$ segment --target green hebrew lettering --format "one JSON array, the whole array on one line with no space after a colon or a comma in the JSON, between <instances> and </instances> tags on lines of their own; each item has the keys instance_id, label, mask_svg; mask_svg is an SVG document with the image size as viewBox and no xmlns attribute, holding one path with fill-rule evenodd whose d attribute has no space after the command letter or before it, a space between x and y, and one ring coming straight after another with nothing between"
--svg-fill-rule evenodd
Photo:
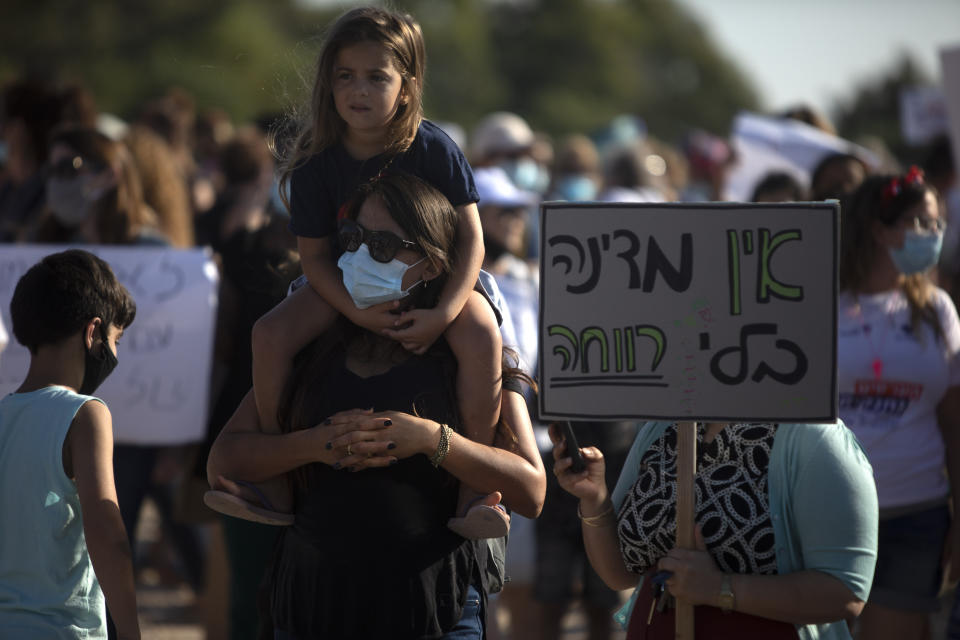
<instances>
[{"instance_id":1,"label":"green hebrew lettering","mask_svg":"<svg viewBox=\"0 0 960 640\"><path fill-rule=\"evenodd\" d=\"M595 341L599 341L601 352L601 370L605 372L609 371L608 347L606 334L601 328L595 327L587 327L581 333L581 370L584 374L589 372L588 359L587 355L589 344Z\"/></svg>"},{"instance_id":2,"label":"green hebrew lettering","mask_svg":"<svg viewBox=\"0 0 960 640\"><path fill-rule=\"evenodd\" d=\"M618 328L613 329L615 346L614 348L615 354L615 363L616 371L619 372L623 371L623 358L622 347L623 347L622 330Z\"/></svg>"},{"instance_id":3,"label":"green hebrew lettering","mask_svg":"<svg viewBox=\"0 0 960 640\"><path fill-rule=\"evenodd\" d=\"M562 345L555 345L553 349L553 354L563 356L563 363L561 369L575 368L577 361L579 350L579 342L575 334L568 328L562 325L553 325L548 328L548 336L560 335L568 339L571 342L572 350Z\"/></svg>"},{"instance_id":4,"label":"green hebrew lettering","mask_svg":"<svg viewBox=\"0 0 960 640\"><path fill-rule=\"evenodd\" d=\"M741 314L740 269L739 238L736 230L727 230L728 240L728 274L730 297L730 313L735 316Z\"/></svg>"},{"instance_id":5,"label":"green hebrew lettering","mask_svg":"<svg viewBox=\"0 0 960 640\"><path fill-rule=\"evenodd\" d=\"M631 327L624 327L625 343L624 349L627 357L627 371L635 371L636 369L634 346L633 332Z\"/></svg>"},{"instance_id":6,"label":"green hebrew lettering","mask_svg":"<svg viewBox=\"0 0 960 640\"><path fill-rule=\"evenodd\" d=\"M637 325L635 329L637 337L647 337L652 339L656 345L656 350L651 369L651 371L655 370L662 360L665 353L666 343L666 336L659 328L651 325Z\"/></svg>"},{"instance_id":7,"label":"green hebrew lettering","mask_svg":"<svg viewBox=\"0 0 960 640\"><path fill-rule=\"evenodd\" d=\"M802 239L801 231L797 229L780 231L771 237L770 229L760 228L759 233L760 263L757 278L757 303L768 303L771 295L777 298L794 301L799 301L803 299L803 288L782 283L776 280L771 273L770 265L774 252L783 244L790 241L798 241Z\"/></svg>"}]
</instances>

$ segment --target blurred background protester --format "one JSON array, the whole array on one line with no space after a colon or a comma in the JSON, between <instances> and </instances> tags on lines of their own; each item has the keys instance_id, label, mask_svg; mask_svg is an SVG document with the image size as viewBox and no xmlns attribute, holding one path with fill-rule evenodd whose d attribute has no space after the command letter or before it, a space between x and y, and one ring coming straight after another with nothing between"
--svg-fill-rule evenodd
<instances>
[{"instance_id":1,"label":"blurred background protester","mask_svg":"<svg viewBox=\"0 0 960 640\"><path fill-rule=\"evenodd\" d=\"M681 145L688 165L688 182L680 194L680 200L686 202L720 201L724 199L724 187L727 173L734 161L733 149L726 140L703 130L693 129L687 133Z\"/></svg>"},{"instance_id":2,"label":"blurred background protester","mask_svg":"<svg viewBox=\"0 0 960 640\"><path fill-rule=\"evenodd\" d=\"M96 109L92 95L78 84L59 86L52 81L39 76L25 76L6 84L0 93L0 133L5 151L4 169L0 177L0 243L20 240L36 222L44 206L46 177L43 170L47 161L49 148L48 139L53 130L62 124L93 127L96 117Z\"/></svg>"},{"instance_id":3,"label":"blurred background protester","mask_svg":"<svg viewBox=\"0 0 960 640\"><path fill-rule=\"evenodd\" d=\"M811 200L818 201L830 199L841 199L856 190L870 173L868 166L862 159L855 155L847 153L828 153L820 160L811 173L810 190Z\"/></svg>"},{"instance_id":4,"label":"blurred background protester","mask_svg":"<svg viewBox=\"0 0 960 640\"><path fill-rule=\"evenodd\" d=\"M554 148L548 136L533 131L525 119L515 113L500 111L489 114L482 118L472 131L470 142L470 161L472 168L498 167L503 170L516 188L543 196L550 185L550 170L554 157ZM540 233L539 211L530 208L527 222L528 234L526 253L529 260L536 261L539 255Z\"/></svg>"},{"instance_id":5,"label":"blurred background protester","mask_svg":"<svg viewBox=\"0 0 960 640\"><path fill-rule=\"evenodd\" d=\"M599 154L595 144L590 138L582 134L573 134L563 138L557 148L554 164L551 172L552 180L546 199L579 202L596 200L602 179Z\"/></svg>"},{"instance_id":6,"label":"blurred background protester","mask_svg":"<svg viewBox=\"0 0 960 640\"><path fill-rule=\"evenodd\" d=\"M123 139L132 155L141 179L144 202L154 211L157 227L173 247L186 248L194 246L193 217L187 185L178 168L176 160L170 147L159 135L144 125L131 126Z\"/></svg>"},{"instance_id":7,"label":"blurred background protester","mask_svg":"<svg viewBox=\"0 0 960 640\"><path fill-rule=\"evenodd\" d=\"M606 202L662 202L673 199L674 195L666 177L667 161L660 155L655 153L647 144L638 141L612 149L608 149L603 165L603 185L596 199Z\"/></svg>"},{"instance_id":8,"label":"blurred background protester","mask_svg":"<svg viewBox=\"0 0 960 640\"><path fill-rule=\"evenodd\" d=\"M206 439L193 469L193 476L206 490L206 466L210 447L252 384L251 330L256 320L284 298L289 282L300 274L295 239L286 228L286 217L271 212L271 191L274 187L274 158L263 133L254 126L244 126L221 145L214 163L221 172L223 187L215 204L206 212L197 217L197 242L214 248L221 268L221 275L215 339L212 398ZM229 570L227 626L230 640L256 639L272 628L268 609L260 599L265 570L281 529L227 516L217 516L223 532Z\"/></svg>"},{"instance_id":9,"label":"blurred background protester","mask_svg":"<svg viewBox=\"0 0 960 640\"><path fill-rule=\"evenodd\" d=\"M137 121L151 129L163 138L170 147L175 159L178 170L188 186L191 200L191 207L195 214L203 213L212 206L216 198L216 186L212 177L199 171L194 152L194 137L196 129L196 110L194 98L182 88L173 87L164 94L148 101L143 105Z\"/></svg>"},{"instance_id":10,"label":"blurred background protester","mask_svg":"<svg viewBox=\"0 0 960 640\"><path fill-rule=\"evenodd\" d=\"M470 155L470 163L473 168L497 166L504 170L515 186L523 190L544 193L549 183L548 168L540 161L549 154L548 144L546 140L537 136L526 121L519 115L508 112L494 112L483 118L474 128L471 136Z\"/></svg>"},{"instance_id":11,"label":"blurred background protester","mask_svg":"<svg viewBox=\"0 0 960 640\"><path fill-rule=\"evenodd\" d=\"M50 138L49 167L45 173L46 209L31 240L44 243L60 243L169 245L168 240L159 229L156 213L144 202L142 184L132 155L122 143L110 139L95 129L70 127L57 130Z\"/></svg>"},{"instance_id":12,"label":"blurred background protester","mask_svg":"<svg viewBox=\"0 0 960 640\"><path fill-rule=\"evenodd\" d=\"M518 189L500 166L489 166L476 169L473 173L479 196L478 208L482 227L485 252L482 268L493 276L506 304L507 313L501 326L504 346L515 350L519 356L521 369L535 375L538 362L538 315L539 303L538 272L531 268L526 258L529 214L540 200L538 194ZM514 512L511 516L511 525L506 557L506 573L509 579L500 593L490 599L490 637L535 638L540 621L537 605L532 596L535 561L534 521ZM533 425L539 440L547 436L534 420ZM503 616L509 621L499 630L496 623ZM527 393L528 403L533 400L532 394Z\"/></svg>"},{"instance_id":13,"label":"blurred background protester","mask_svg":"<svg viewBox=\"0 0 960 640\"><path fill-rule=\"evenodd\" d=\"M802 202L808 199L806 190L794 176L785 172L774 171L763 176L757 184L751 197L751 202L759 203Z\"/></svg>"},{"instance_id":14,"label":"blurred background protester","mask_svg":"<svg viewBox=\"0 0 960 640\"><path fill-rule=\"evenodd\" d=\"M194 199L201 203L201 211L206 211L224 187L220 163L222 148L234 137L237 128L227 111L217 107L211 107L204 110L198 114L194 122L192 141L192 147L195 170ZM196 189L206 190L206 193L197 194Z\"/></svg>"},{"instance_id":15,"label":"blurred background protester","mask_svg":"<svg viewBox=\"0 0 960 640\"><path fill-rule=\"evenodd\" d=\"M928 275L937 263L943 235L943 222L935 189L927 183L916 166L905 174L869 176L843 203L838 310L838 360L839 416L859 439L874 471L880 510L876 570L868 601L858 622L862 639L925 639L930 614L939 610L939 595L945 571L953 583L960 577L960 528L952 518L947 501L960 493L960 336L957 310L945 291L935 286Z\"/></svg>"},{"instance_id":16,"label":"blurred background protester","mask_svg":"<svg viewBox=\"0 0 960 640\"><path fill-rule=\"evenodd\" d=\"M548 443L541 448L547 473L547 495L541 515L535 522L536 562L534 597L540 607L540 618L537 639L554 640L560 637L564 618L579 601L586 618L588 640L609 640L615 631L613 615L622 604L619 592L609 587L592 566L586 552L578 511L579 500L561 487L553 469L554 461L551 447ZM615 484L637 432L637 422L571 422L580 447L596 447L603 451L606 462L605 475L607 486Z\"/></svg>"}]
</instances>

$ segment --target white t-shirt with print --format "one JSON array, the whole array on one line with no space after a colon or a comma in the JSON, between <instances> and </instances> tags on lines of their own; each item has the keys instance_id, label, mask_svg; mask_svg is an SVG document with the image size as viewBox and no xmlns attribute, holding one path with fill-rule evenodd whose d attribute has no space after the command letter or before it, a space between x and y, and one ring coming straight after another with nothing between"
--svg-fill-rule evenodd
<instances>
[{"instance_id":1,"label":"white t-shirt with print","mask_svg":"<svg viewBox=\"0 0 960 640\"><path fill-rule=\"evenodd\" d=\"M944 336L938 341L931 327L924 322L919 341L911 329L909 303L901 290L857 297L846 292L839 296L838 352L839 416L861 442L873 467L881 509L914 505L940 499L948 495L948 482L944 472L944 447L935 411L950 386L960 385L960 324L956 309L946 292L938 288L932 295L932 304L940 321Z\"/></svg>"}]
</instances>

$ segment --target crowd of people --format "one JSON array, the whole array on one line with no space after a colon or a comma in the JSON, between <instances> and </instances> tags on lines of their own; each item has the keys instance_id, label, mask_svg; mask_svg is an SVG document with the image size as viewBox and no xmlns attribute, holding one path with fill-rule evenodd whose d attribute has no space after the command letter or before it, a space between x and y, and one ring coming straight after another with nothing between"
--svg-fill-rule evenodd
<instances>
[{"instance_id":1,"label":"crowd of people","mask_svg":"<svg viewBox=\"0 0 960 640\"><path fill-rule=\"evenodd\" d=\"M33 268L17 287L8 332L31 351L31 367L21 388L0 402L0 517L70 532L67 540L42 539L47 564L24 568L22 554L33 536L0 536L0 630L73 629L62 637L138 637L132 580L146 564L201 594L229 581L227 638L558 638L567 614L579 605L591 640L673 637L672 615L659 615L657 588L697 605L698 637L926 639L947 585L960 578L960 527L954 522L951 496L960 490L960 254L949 222L959 216L955 166L946 137L932 142L922 167L901 166L887 154L862 154L840 139L799 172L772 166L752 184L752 202L841 201L838 343L839 425L703 424L698 428L697 549L675 549L675 459L675 423L573 422L587 469L574 473L564 438L537 415L540 202L722 202L740 157L725 137L696 129L674 144L657 139L637 115L618 116L601 129L553 138L507 110L489 114L469 129L423 116L425 42L414 18L383 9L360 8L345 12L329 29L318 58L311 101L302 118L278 112L242 124L175 87L124 120L100 111L84 87L30 76L9 81L0 92L0 243L211 247L220 275L206 441L183 447L130 445L103 405L89 400L118 357L117 337L135 318L135 304L104 263L79 250L58 254ZM160 554L136 539L137 523L148 500L164 522ZM802 107L776 117L834 135L824 117ZM205 571L217 540L222 538L230 576ZM53 436L26 436L43 419L58 422ZM65 583L58 561L87 572ZM210 486L204 511L197 483Z\"/></svg>"}]
</instances>

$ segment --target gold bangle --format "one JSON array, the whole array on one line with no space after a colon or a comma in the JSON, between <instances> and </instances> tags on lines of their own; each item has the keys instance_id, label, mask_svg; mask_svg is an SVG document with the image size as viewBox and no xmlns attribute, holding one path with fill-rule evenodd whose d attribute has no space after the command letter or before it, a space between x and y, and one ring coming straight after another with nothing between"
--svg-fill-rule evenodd
<instances>
[{"instance_id":1,"label":"gold bangle","mask_svg":"<svg viewBox=\"0 0 960 640\"><path fill-rule=\"evenodd\" d=\"M431 464L435 467L439 467L449 452L449 445L451 428L445 424L441 424L439 441L436 450L430 458Z\"/></svg>"},{"instance_id":2,"label":"gold bangle","mask_svg":"<svg viewBox=\"0 0 960 640\"><path fill-rule=\"evenodd\" d=\"M613 518L609 518L613 513L613 506L611 505L603 512L594 516L583 516L580 505L578 503L577 512L578 516L584 525L592 527L602 527L613 522Z\"/></svg>"}]
</instances>

